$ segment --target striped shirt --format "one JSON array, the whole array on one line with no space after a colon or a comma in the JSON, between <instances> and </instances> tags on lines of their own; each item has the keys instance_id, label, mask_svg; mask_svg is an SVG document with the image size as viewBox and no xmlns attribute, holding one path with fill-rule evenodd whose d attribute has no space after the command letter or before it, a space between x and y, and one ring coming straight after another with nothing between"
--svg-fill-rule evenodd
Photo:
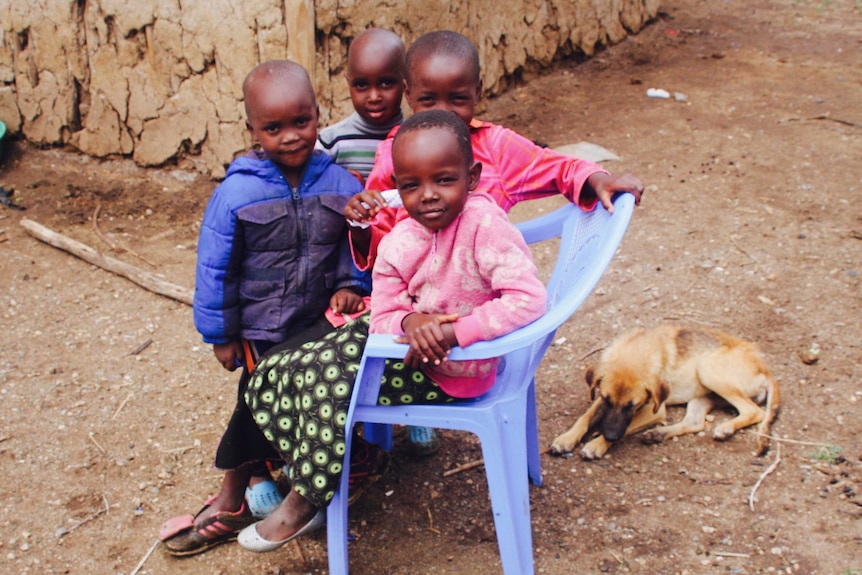
<instances>
[{"instance_id":1,"label":"striped shirt","mask_svg":"<svg viewBox=\"0 0 862 575\"><path fill-rule=\"evenodd\" d=\"M349 170L354 170L360 173L364 179L368 177L374 164L375 153L379 144L384 140L392 129L403 121L403 116L400 112L387 123L379 126L373 125L364 120L358 113L354 113L333 125L321 130L315 147L332 157L336 163Z\"/></svg>"}]
</instances>

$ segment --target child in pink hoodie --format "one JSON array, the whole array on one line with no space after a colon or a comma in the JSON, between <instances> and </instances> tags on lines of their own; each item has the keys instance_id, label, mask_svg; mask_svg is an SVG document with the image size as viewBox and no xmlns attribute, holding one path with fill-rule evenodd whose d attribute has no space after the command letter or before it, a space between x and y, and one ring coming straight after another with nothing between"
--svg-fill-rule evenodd
<instances>
[{"instance_id":1,"label":"child in pink hoodie","mask_svg":"<svg viewBox=\"0 0 862 575\"><path fill-rule=\"evenodd\" d=\"M451 398L471 398L485 393L494 383L497 359L454 362L446 361L451 346L467 346L478 341L494 339L538 319L546 310L546 294L524 239L492 197L484 192L475 192L483 165L474 162L468 126L453 112L434 110L415 115L403 123L392 145L396 186L409 218L399 222L381 242L373 271L370 333L394 333L411 346L403 364L404 386L393 385L390 377L381 390L381 402L385 404L387 394L402 396L412 386L437 386ZM390 362L389 370L400 367L400 362Z\"/></svg>"}]
</instances>

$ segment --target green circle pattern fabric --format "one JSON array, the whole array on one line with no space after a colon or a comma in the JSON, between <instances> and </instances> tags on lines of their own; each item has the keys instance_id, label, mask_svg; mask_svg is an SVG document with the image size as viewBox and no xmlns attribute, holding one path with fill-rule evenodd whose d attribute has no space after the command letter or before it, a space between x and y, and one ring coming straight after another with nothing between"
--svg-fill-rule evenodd
<instances>
[{"instance_id":1,"label":"green circle pattern fabric","mask_svg":"<svg viewBox=\"0 0 862 575\"><path fill-rule=\"evenodd\" d=\"M369 314L365 314L317 340L306 343L295 349L289 349L262 357L252 373L245 395L245 400L259 428L287 464L289 478L294 489L316 507L325 507L335 494L344 462L347 413L363 350L368 336ZM415 370L398 361L386 361L378 402L383 405L443 403L457 400L446 394L420 370Z\"/></svg>"}]
</instances>

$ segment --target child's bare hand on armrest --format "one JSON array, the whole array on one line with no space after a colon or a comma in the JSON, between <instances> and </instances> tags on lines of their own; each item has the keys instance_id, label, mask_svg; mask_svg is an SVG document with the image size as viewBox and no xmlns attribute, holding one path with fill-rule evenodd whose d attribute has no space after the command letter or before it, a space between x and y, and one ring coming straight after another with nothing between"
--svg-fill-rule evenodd
<instances>
[{"instance_id":1,"label":"child's bare hand on armrest","mask_svg":"<svg viewBox=\"0 0 862 575\"><path fill-rule=\"evenodd\" d=\"M644 189L643 183L636 177L628 173L619 175L600 173L594 173L587 180L587 186L591 190L583 190L587 192L591 191L602 205L607 209L609 213L613 213L613 206L612 199L614 194L619 192L630 193L634 196L635 204L639 206Z\"/></svg>"},{"instance_id":2,"label":"child's bare hand on armrest","mask_svg":"<svg viewBox=\"0 0 862 575\"><path fill-rule=\"evenodd\" d=\"M338 290L331 296L329 304L333 312L337 314L353 314L364 310L365 306L362 296L348 288L343 288Z\"/></svg>"},{"instance_id":3,"label":"child's bare hand on armrest","mask_svg":"<svg viewBox=\"0 0 862 575\"><path fill-rule=\"evenodd\" d=\"M406 316L402 322L402 327L406 335L396 338L397 343L406 343L411 346L405 357L405 364L417 370L424 363L432 363L437 365L446 360L451 347L458 345L454 329L451 322L458 320L458 314L428 314L415 312Z\"/></svg>"},{"instance_id":4,"label":"child's bare hand on armrest","mask_svg":"<svg viewBox=\"0 0 862 575\"><path fill-rule=\"evenodd\" d=\"M238 366L242 364L243 358L243 351L241 342L237 341L221 344L213 344L213 350L214 354L223 367L229 371L235 371Z\"/></svg>"}]
</instances>

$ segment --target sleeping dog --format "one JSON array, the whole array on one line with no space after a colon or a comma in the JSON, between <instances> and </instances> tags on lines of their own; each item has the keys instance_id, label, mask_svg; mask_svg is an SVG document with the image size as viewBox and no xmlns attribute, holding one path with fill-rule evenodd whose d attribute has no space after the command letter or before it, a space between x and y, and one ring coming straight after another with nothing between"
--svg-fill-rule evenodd
<instances>
[{"instance_id":1,"label":"sleeping dog","mask_svg":"<svg viewBox=\"0 0 862 575\"><path fill-rule=\"evenodd\" d=\"M624 437L666 421L666 405L687 405L684 420L672 425L662 425L642 435L647 443L657 443L674 436L702 431L705 427L707 414L717 405L729 404L737 410L738 416L714 426L712 433L714 440L726 440L739 429L759 423L758 455L764 455L768 449L769 427L776 416L781 401L778 387L756 344L716 331L667 325L651 329L636 329L621 336L604 350L597 366L585 372L593 403L568 431L557 437L551 445L551 452L558 454L569 453L589 432L598 431L599 435L587 443L580 452L581 457L588 460L601 458L613 443ZM765 409L757 405L766 401Z\"/></svg>"}]
</instances>

